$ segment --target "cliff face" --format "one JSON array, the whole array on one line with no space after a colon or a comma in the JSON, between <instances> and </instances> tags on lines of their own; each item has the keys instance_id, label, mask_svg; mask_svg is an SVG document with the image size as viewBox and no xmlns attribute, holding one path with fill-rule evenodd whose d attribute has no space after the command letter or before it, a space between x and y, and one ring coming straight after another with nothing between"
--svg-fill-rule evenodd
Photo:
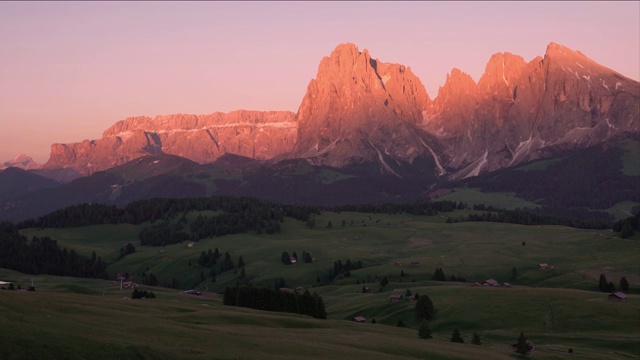
<instances>
[{"instance_id":1,"label":"cliff face","mask_svg":"<svg viewBox=\"0 0 640 360\"><path fill-rule=\"evenodd\" d=\"M454 69L431 106L425 113L424 128L447 144L446 154L452 159L447 165L457 171L453 174L454 178L473 176L481 172L490 171L546 156L551 152L566 149L587 147L627 132L640 132L639 113L640 87L638 83L594 62L582 54L552 42L548 47L544 58L537 57L527 64L522 58L508 53L495 55L489 60L485 72L476 86L472 80Z\"/></svg>"},{"instance_id":2,"label":"cliff face","mask_svg":"<svg viewBox=\"0 0 640 360\"><path fill-rule=\"evenodd\" d=\"M290 158L302 158L312 164L338 167L369 162L378 163L382 172L394 174L394 167L400 164L412 164L417 157L433 157L436 173L454 178L463 178L547 156L556 151L590 146L624 134L640 132L640 84L594 62L581 53L551 42L544 57L538 57L527 63L522 57L508 53L497 53L489 59L484 73L477 83L469 75L454 68L432 102L421 82L407 66L383 62L370 56L367 50L359 51L354 44L341 44L328 56L321 60L315 79L311 80L297 114L289 112L239 111L196 116L179 114L165 116L128 118L115 124L105 131L101 139L69 144L54 144L44 171L64 169L84 175L117 166L145 155L172 154L203 163L213 162L224 154L235 154L259 160Z\"/></svg>"},{"instance_id":3,"label":"cliff face","mask_svg":"<svg viewBox=\"0 0 640 360\"><path fill-rule=\"evenodd\" d=\"M348 164L366 162L380 162L382 168L389 170L386 162L392 159L410 162L416 157L429 152L428 137L418 126L422 121L422 112L427 109L430 100L420 80L412 73L411 69L402 65L385 63L371 57L366 49L360 52L354 44L341 44L327 57L323 58L319 66L316 78L310 81L304 98L298 112L299 131L293 156L305 158L314 164L319 164L340 167Z\"/></svg>"},{"instance_id":4,"label":"cliff face","mask_svg":"<svg viewBox=\"0 0 640 360\"><path fill-rule=\"evenodd\" d=\"M258 159L269 159L275 156L292 150L296 138L297 126L294 113L273 111L267 112L241 110L228 113L216 113L201 116L180 114L154 117L133 117L118 122L104 132L101 139L71 144L53 144L49 161L43 166L47 168L71 168L85 175L117 166L146 155L171 154L187 158L200 163L208 163L227 153L237 154Z\"/></svg>"}]
</instances>

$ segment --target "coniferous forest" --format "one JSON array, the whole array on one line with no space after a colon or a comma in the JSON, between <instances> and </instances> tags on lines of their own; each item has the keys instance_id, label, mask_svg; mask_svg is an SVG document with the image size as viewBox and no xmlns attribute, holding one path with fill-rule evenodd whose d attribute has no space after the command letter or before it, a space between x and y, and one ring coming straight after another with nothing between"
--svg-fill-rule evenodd
<instances>
[{"instance_id":1,"label":"coniferous forest","mask_svg":"<svg viewBox=\"0 0 640 360\"><path fill-rule=\"evenodd\" d=\"M0 227L0 267L17 271L28 274L45 274L78 277L108 279L105 262L93 252L90 258L77 254L75 250L68 250L59 246L56 241L46 237L34 237L30 240L20 234L17 227L13 224L8 222L1 222Z\"/></svg>"}]
</instances>

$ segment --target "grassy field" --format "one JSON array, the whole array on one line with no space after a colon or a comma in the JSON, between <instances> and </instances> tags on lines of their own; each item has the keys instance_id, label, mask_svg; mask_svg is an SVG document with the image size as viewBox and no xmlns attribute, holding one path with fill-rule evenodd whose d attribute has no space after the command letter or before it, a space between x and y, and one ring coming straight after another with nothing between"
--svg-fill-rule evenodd
<instances>
[{"instance_id":1,"label":"grassy field","mask_svg":"<svg viewBox=\"0 0 640 360\"><path fill-rule=\"evenodd\" d=\"M609 212L618 220L633 216L632 209L637 206L640 206L640 203L631 201L625 201L618 203L605 211Z\"/></svg>"},{"instance_id":2,"label":"grassy field","mask_svg":"<svg viewBox=\"0 0 640 360\"><path fill-rule=\"evenodd\" d=\"M538 204L518 197L513 193L491 193L483 192L478 189L472 188L456 188L454 191L437 198L437 201L446 201L465 202L470 206L477 204L484 204L488 206L490 205L499 208L509 209L522 208L535 208L539 206Z\"/></svg>"},{"instance_id":3,"label":"grassy field","mask_svg":"<svg viewBox=\"0 0 640 360\"><path fill-rule=\"evenodd\" d=\"M114 358L170 359L177 358L200 359L372 358L379 359L513 359L515 354L506 344L514 343L521 330L539 347L533 357L541 359L566 359L569 347L574 351L570 358L599 359L621 359L640 358L640 261L640 235L624 241L612 233L555 226L529 226L489 223L446 223L447 216L457 216L468 211L428 216L324 212L315 218L316 227L310 228L303 223L286 217L280 234L242 234L199 240L193 248L184 243L160 248L141 246L136 234L142 226L110 225L65 229L28 229L25 234L54 237L62 245L87 255L94 251L110 261L109 274L126 271L140 279L143 270L165 280L178 279L181 289L195 288L206 291L207 296L191 297L173 289L150 288L159 298L146 300L122 300L131 294L111 281L24 275L0 269L0 280L11 280L26 288L33 277L37 292L0 291L0 308L5 315L0 321L1 336L0 358ZM215 248L230 253L234 262L243 255L247 277L253 285L270 286L281 276L289 287L303 286L323 296L330 319L318 320L291 314L280 314L222 306L220 297L212 294L240 281L237 270L220 274L214 283L197 262L200 252ZM390 294L404 294L407 290L431 297L438 312L430 324L435 339L421 341L417 336L418 323L413 319L414 302L389 303ZM608 294L596 291L600 273L616 284L623 275L632 284L628 302L607 301ZM361 262L364 267L323 287L317 280L325 281L335 260ZM285 266L279 261L283 250L301 257L303 250L311 253L318 261ZM431 279L436 267L442 267L446 275L463 276L467 282L436 282ZM473 287L470 283L491 278L514 285L510 288ZM115 262L120 246L132 241L137 252ZM459 328L467 344L453 344L448 341L454 328ZM474 330L481 335L483 346L468 345ZM366 325L348 321L352 316L366 316ZM538 263L548 263L553 269L538 270ZM375 290L371 295L360 292L365 285ZM380 279L386 276L390 283L381 288ZM189 213L187 219L192 222L199 214ZM409 328L394 326L401 319ZM410 266L411 261L419 261L421 266ZM201 271L207 279L201 282Z\"/></svg>"}]
</instances>

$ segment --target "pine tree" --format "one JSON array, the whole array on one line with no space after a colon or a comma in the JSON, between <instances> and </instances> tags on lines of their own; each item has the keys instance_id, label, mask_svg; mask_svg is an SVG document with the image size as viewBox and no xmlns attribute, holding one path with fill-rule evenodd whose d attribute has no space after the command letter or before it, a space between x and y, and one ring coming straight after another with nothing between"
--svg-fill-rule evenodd
<instances>
[{"instance_id":1,"label":"pine tree","mask_svg":"<svg viewBox=\"0 0 640 360\"><path fill-rule=\"evenodd\" d=\"M415 309L415 319L418 321L427 320L431 320L435 314L435 310L432 302L430 298L426 295L421 295L416 302Z\"/></svg>"},{"instance_id":2,"label":"pine tree","mask_svg":"<svg viewBox=\"0 0 640 360\"><path fill-rule=\"evenodd\" d=\"M620 291L625 292L625 293L629 291L629 286L630 286L628 281L625 276L621 277L619 285L620 287Z\"/></svg>"},{"instance_id":3,"label":"pine tree","mask_svg":"<svg viewBox=\"0 0 640 360\"><path fill-rule=\"evenodd\" d=\"M475 345L481 345L481 341L480 337L477 332L474 332L473 337L471 343Z\"/></svg>"},{"instance_id":4,"label":"pine tree","mask_svg":"<svg viewBox=\"0 0 640 360\"><path fill-rule=\"evenodd\" d=\"M599 281L599 290L606 293L608 285L606 277L604 274L600 274Z\"/></svg>"},{"instance_id":5,"label":"pine tree","mask_svg":"<svg viewBox=\"0 0 640 360\"><path fill-rule=\"evenodd\" d=\"M431 339L432 337L431 331L426 320L423 320L420 326L418 331L418 335L420 339Z\"/></svg>"},{"instance_id":6,"label":"pine tree","mask_svg":"<svg viewBox=\"0 0 640 360\"><path fill-rule=\"evenodd\" d=\"M515 351L520 354L524 356L525 355L530 351L530 348L522 331L517 342L516 349Z\"/></svg>"},{"instance_id":7,"label":"pine tree","mask_svg":"<svg viewBox=\"0 0 640 360\"><path fill-rule=\"evenodd\" d=\"M240 268L244 268L245 266L245 262L242 256L239 256L238 263L238 267Z\"/></svg>"},{"instance_id":8,"label":"pine tree","mask_svg":"<svg viewBox=\"0 0 640 360\"><path fill-rule=\"evenodd\" d=\"M464 341L458 329L456 328L455 328L452 334L450 341L456 343L464 343Z\"/></svg>"}]
</instances>

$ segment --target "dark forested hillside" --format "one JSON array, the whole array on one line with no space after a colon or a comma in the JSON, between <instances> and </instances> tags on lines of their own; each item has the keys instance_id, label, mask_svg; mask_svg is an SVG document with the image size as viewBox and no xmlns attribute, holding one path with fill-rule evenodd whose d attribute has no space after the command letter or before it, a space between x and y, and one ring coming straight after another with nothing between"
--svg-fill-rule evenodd
<instances>
[{"instance_id":1,"label":"dark forested hillside","mask_svg":"<svg viewBox=\"0 0 640 360\"><path fill-rule=\"evenodd\" d=\"M105 262L93 252L91 257L87 258L77 254L75 250L69 250L59 247L56 241L46 237L34 237L30 240L20 234L16 226L8 222L1 222L0 227L0 267L17 271L28 274L44 274L79 277L98 278L108 278Z\"/></svg>"},{"instance_id":2,"label":"dark forested hillside","mask_svg":"<svg viewBox=\"0 0 640 360\"><path fill-rule=\"evenodd\" d=\"M622 147L617 144L604 144L550 160L539 161L513 169L506 169L456 182L454 186L464 186L478 188L487 192L514 192L517 196L551 208L560 209L565 208L581 208L586 210L607 209L622 201L640 202L640 177L624 174L624 156L640 156L640 154L626 154Z\"/></svg>"}]
</instances>

